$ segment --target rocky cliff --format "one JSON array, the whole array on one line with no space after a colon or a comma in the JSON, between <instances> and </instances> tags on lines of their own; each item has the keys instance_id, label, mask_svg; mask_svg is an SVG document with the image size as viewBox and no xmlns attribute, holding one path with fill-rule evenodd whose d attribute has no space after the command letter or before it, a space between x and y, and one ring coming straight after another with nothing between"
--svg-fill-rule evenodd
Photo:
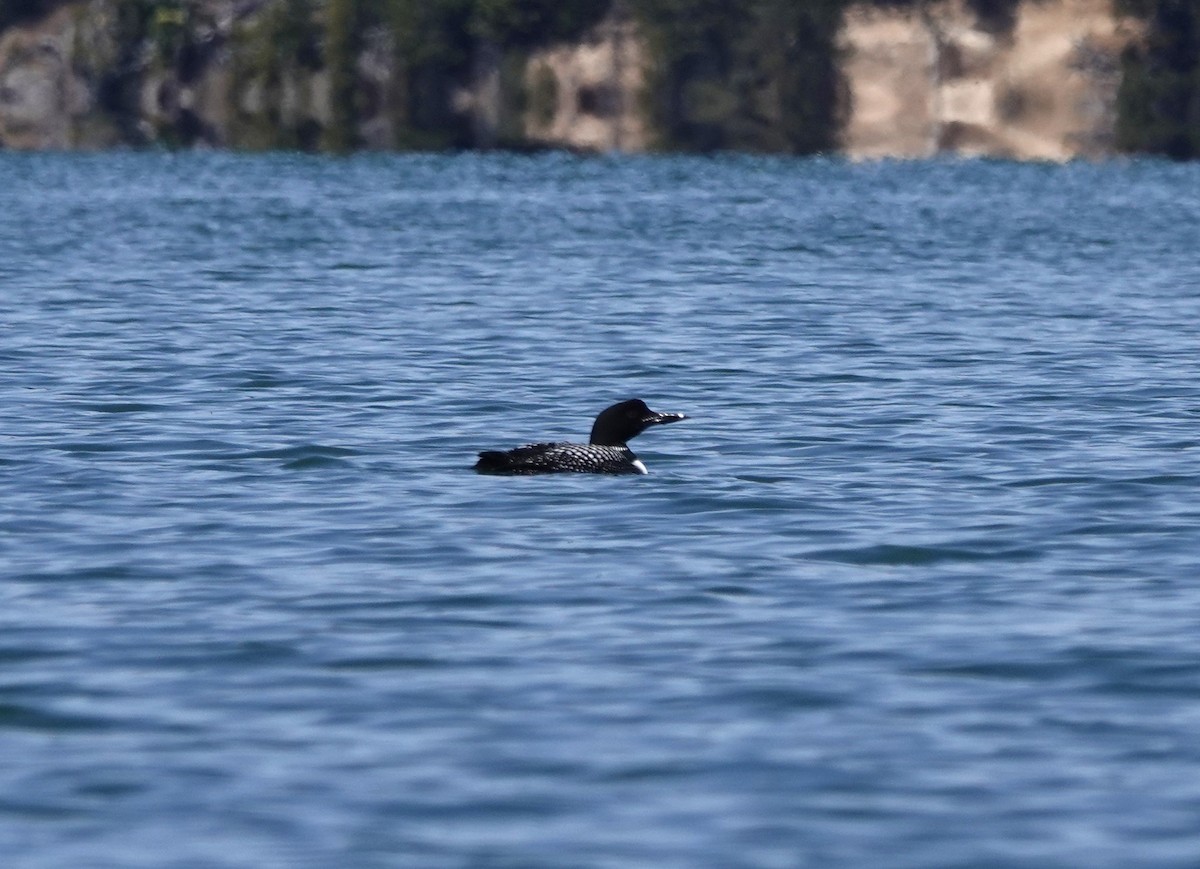
<instances>
[{"instance_id":1,"label":"rocky cliff","mask_svg":"<svg viewBox=\"0 0 1200 869\"><path fill-rule=\"evenodd\" d=\"M66 0L46 16L0 32L0 147L31 149L100 148L117 144L186 146L315 148L326 144L343 105L318 25L301 27L283 13L299 0L197 0L188 4L156 6L135 21L123 0ZM1109 0L1021 0L1007 20L982 20L960 0L932 0L901 6L850 5L844 13L836 57L845 104L838 113L842 149L856 157L923 156L941 152L1057 160L1112 151L1122 50L1141 35L1138 23L1116 16ZM392 33L383 26L368 27L353 44L354 107L349 142L371 148L519 145L638 151L654 142L645 96L656 71L653 51L634 18L619 4L615 12L575 40L514 50L480 41L459 71L434 77L408 67ZM758 98L773 94L770 81L756 85Z\"/></svg>"}]
</instances>

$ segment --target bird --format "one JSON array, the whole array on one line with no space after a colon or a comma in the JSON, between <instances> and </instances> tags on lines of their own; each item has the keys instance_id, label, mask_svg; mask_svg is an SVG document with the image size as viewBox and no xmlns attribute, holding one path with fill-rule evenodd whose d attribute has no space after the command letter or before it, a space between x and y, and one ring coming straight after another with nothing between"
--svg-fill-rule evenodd
<instances>
[{"instance_id":1,"label":"bird","mask_svg":"<svg viewBox=\"0 0 1200 869\"><path fill-rule=\"evenodd\" d=\"M617 403L600 412L594 422L588 444L553 442L527 444L508 451L482 451L473 469L482 474L507 475L526 475L558 473L629 474L648 474L647 466L627 447L627 441L653 426L676 422L689 418L681 413L653 412L643 400L635 398Z\"/></svg>"}]
</instances>

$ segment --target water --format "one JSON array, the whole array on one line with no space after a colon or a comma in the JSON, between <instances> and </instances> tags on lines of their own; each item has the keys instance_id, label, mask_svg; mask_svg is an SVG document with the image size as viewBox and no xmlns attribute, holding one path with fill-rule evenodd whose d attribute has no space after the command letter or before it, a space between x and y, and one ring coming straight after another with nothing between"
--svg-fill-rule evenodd
<instances>
[{"instance_id":1,"label":"water","mask_svg":"<svg viewBox=\"0 0 1200 869\"><path fill-rule=\"evenodd\" d=\"M408 867L1189 866L1200 864L1200 433L1200 167L1148 162L1055 166L970 162L853 165L829 160L423 156L18 155L0 153L0 755L0 854L18 867ZM469 471L476 450L585 435L598 409L632 395L693 418L635 441L649 477L486 478Z\"/></svg>"}]
</instances>

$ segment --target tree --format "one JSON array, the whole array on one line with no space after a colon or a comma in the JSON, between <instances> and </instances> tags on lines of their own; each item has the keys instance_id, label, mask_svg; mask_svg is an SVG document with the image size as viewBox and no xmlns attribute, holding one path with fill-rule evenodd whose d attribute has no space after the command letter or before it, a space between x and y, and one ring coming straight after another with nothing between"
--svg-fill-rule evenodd
<instances>
[{"instance_id":1,"label":"tree","mask_svg":"<svg viewBox=\"0 0 1200 869\"><path fill-rule=\"evenodd\" d=\"M327 149L337 152L349 151L358 143L357 124L358 117L356 75L355 70L360 41L358 0L329 0L326 7L325 38L325 59L330 81L331 116L329 125L325 131L324 144Z\"/></svg>"},{"instance_id":2,"label":"tree","mask_svg":"<svg viewBox=\"0 0 1200 869\"><path fill-rule=\"evenodd\" d=\"M844 0L811 0L802 4L791 0L634 0L633 6L651 38L656 67L650 102L651 113L659 129L662 146L700 150L739 149L809 153L834 147L837 130L839 84L835 61L836 38Z\"/></svg>"}]
</instances>

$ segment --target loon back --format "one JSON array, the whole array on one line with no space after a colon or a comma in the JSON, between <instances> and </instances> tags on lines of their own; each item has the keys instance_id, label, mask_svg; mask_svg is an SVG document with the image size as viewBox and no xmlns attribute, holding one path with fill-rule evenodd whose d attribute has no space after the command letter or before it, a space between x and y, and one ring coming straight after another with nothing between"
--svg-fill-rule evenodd
<instances>
[{"instance_id":1,"label":"loon back","mask_svg":"<svg viewBox=\"0 0 1200 869\"><path fill-rule=\"evenodd\" d=\"M482 451L473 469L481 473L511 475L526 475L552 473L647 474L647 468L626 445L626 441L652 426L674 422L687 418L681 413L654 413L641 399L633 399L608 407L598 415L593 426L589 444L559 443L539 443L526 445L507 451Z\"/></svg>"},{"instance_id":2,"label":"loon back","mask_svg":"<svg viewBox=\"0 0 1200 869\"><path fill-rule=\"evenodd\" d=\"M646 474L646 467L628 447L566 443L559 442L524 445L508 451L482 451L474 469L482 473L508 475L528 475L554 473Z\"/></svg>"}]
</instances>

